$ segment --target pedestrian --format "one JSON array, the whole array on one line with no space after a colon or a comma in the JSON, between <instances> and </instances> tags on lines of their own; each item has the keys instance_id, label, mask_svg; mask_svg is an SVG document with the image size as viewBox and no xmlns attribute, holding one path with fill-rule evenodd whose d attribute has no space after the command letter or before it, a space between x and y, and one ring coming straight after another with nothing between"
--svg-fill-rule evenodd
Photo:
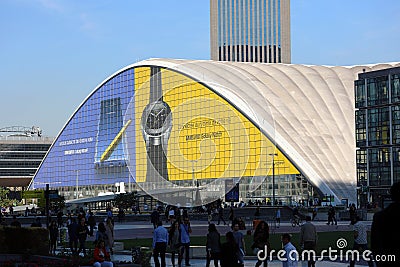
<instances>
[{"instance_id":1,"label":"pedestrian","mask_svg":"<svg viewBox=\"0 0 400 267\"><path fill-rule=\"evenodd\" d=\"M89 215L87 221L89 228L89 235L92 236L94 235L94 228L96 225L96 220L94 215L92 211L89 211Z\"/></svg>"},{"instance_id":2,"label":"pedestrian","mask_svg":"<svg viewBox=\"0 0 400 267\"><path fill-rule=\"evenodd\" d=\"M212 220L212 207L210 204L207 208L207 214L208 224L210 224Z\"/></svg>"},{"instance_id":3,"label":"pedestrian","mask_svg":"<svg viewBox=\"0 0 400 267\"><path fill-rule=\"evenodd\" d=\"M57 220L58 228L61 228L63 225L63 213L60 209L57 213Z\"/></svg>"},{"instance_id":4,"label":"pedestrian","mask_svg":"<svg viewBox=\"0 0 400 267\"><path fill-rule=\"evenodd\" d=\"M298 254L296 249L291 242L291 235L287 233L283 233L285 234L282 234L281 239L283 244L283 248L285 252L283 256L284 258L282 261L282 266L285 267L297 267L297 258Z\"/></svg>"},{"instance_id":5,"label":"pedestrian","mask_svg":"<svg viewBox=\"0 0 400 267\"><path fill-rule=\"evenodd\" d=\"M93 266L96 267L113 267L113 264L110 259L110 255L108 251L105 248L105 241L101 239L97 242L97 243L93 253L94 261Z\"/></svg>"},{"instance_id":6,"label":"pedestrian","mask_svg":"<svg viewBox=\"0 0 400 267\"><path fill-rule=\"evenodd\" d=\"M160 261L161 259L161 267L165 267L166 265L165 255L167 246L168 238L169 240L168 233L168 232L166 228L162 226L162 222L160 220L157 224L157 228L154 230L153 237L153 241L152 245L153 251L153 255L155 266L156 267L160 267ZM160 256L160 260L159 259Z\"/></svg>"},{"instance_id":7,"label":"pedestrian","mask_svg":"<svg viewBox=\"0 0 400 267\"><path fill-rule=\"evenodd\" d=\"M306 222L301 226L300 233L300 246L305 250L316 251L317 239L318 241L317 231L315 225L311 223L311 216L306 216ZM315 267L315 259L311 257L313 257L313 255L309 254L310 259L308 259L308 267Z\"/></svg>"},{"instance_id":8,"label":"pedestrian","mask_svg":"<svg viewBox=\"0 0 400 267\"><path fill-rule=\"evenodd\" d=\"M391 198L393 202L388 205L387 207L382 210L375 213L373 219L371 230L371 245L373 254L375 258L380 257L378 258L386 257L389 255L393 255L397 261L392 262L388 261L375 261L376 265L380 267L398 266L398 259L400 259L400 249L399 244L400 236L398 215L400 214L400 182L396 182L391 186L390 191Z\"/></svg>"},{"instance_id":9,"label":"pedestrian","mask_svg":"<svg viewBox=\"0 0 400 267\"><path fill-rule=\"evenodd\" d=\"M118 222L121 223L122 223L125 217L125 212L123 208L123 207L120 206L118 209Z\"/></svg>"},{"instance_id":10,"label":"pedestrian","mask_svg":"<svg viewBox=\"0 0 400 267\"><path fill-rule=\"evenodd\" d=\"M266 255L263 256L265 256L265 260L263 261L259 259L258 260L255 266L257 267L261 266L262 263L264 263L264 267L268 266L267 265L267 259L269 254L268 249L269 247L270 249L269 236L269 226L266 221L262 221L258 223L256 228L254 232L252 248L254 254L257 256L259 250L263 250Z\"/></svg>"},{"instance_id":11,"label":"pedestrian","mask_svg":"<svg viewBox=\"0 0 400 267\"><path fill-rule=\"evenodd\" d=\"M158 224L158 222L160 219L159 213L157 209L155 207L154 209L150 216L151 222L153 224L153 228L156 229Z\"/></svg>"},{"instance_id":12,"label":"pedestrian","mask_svg":"<svg viewBox=\"0 0 400 267\"><path fill-rule=\"evenodd\" d=\"M89 230L86 224L86 222L85 217L81 217L80 222L78 225L77 232L79 244L79 248L77 252L78 255L81 252L83 252L83 255L86 256L86 247L85 243L88 235L89 234Z\"/></svg>"},{"instance_id":13,"label":"pedestrian","mask_svg":"<svg viewBox=\"0 0 400 267\"><path fill-rule=\"evenodd\" d=\"M214 262L214 267L219 267L218 263L221 256L221 246L220 235L216 228L215 223L210 223L208 229L206 244L207 255L206 262L206 267L209 267L210 265L211 260L215 261Z\"/></svg>"},{"instance_id":14,"label":"pedestrian","mask_svg":"<svg viewBox=\"0 0 400 267\"><path fill-rule=\"evenodd\" d=\"M106 229L106 233L108 237L108 246L106 243L106 247L109 247L110 251L110 254L113 255L113 251L114 237L114 224L112 218L108 217L106 219L105 225Z\"/></svg>"},{"instance_id":15,"label":"pedestrian","mask_svg":"<svg viewBox=\"0 0 400 267\"><path fill-rule=\"evenodd\" d=\"M171 224L175 221L175 216L176 216L175 212L175 208L172 206L170 206L170 208L168 212L168 219Z\"/></svg>"},{"instance_id":16,"label":"pedestrian","mask_svg":"<svg viewBox=\"0 0 400 267\"><path fill-rule=\"evenodd\" d=\"M70 223L67 226L68 230L69 244L70 249L72 254L76 254L77 250L78 242L78 225L75 218L71 218L73 217L71 215L69 219Z\"/></svg>"},{"instance_id":17,"label":"pedestrian","mask_svg":"<svg viewBox=\"0 0 400 267\"><path fill-rule=\"evenodd\" d=\"M233 226L233 222L235 218L234 214L234 210L232 206L231 206L229 211L229 215L228 218L231 222L232 227Z\"/></svg>"},{"instance_id":18,"label":"pedestrian","mask_svg":"<svg viewBox=\"0 0 400 267\"><path fill-rule=\"evenodd\" d=\"M230 231L226 233L226 242L224 242L221 246L221 267L237 267L238 265L237 253L235 252L239 249L236 243L232 232Z\"/></svg>"},{"instance_id":19,"label":"pedestrian","mask_svg":"<svg viewBox=\"0 0 400 267\"><path fill-rule=\"evenodd\" d=\"M226 224L226 222L225 221L223 211L224 213L224 209L221 204L218 208L218 221L217 225L219 225L221 221L221 219L224 223L225 226Z\"/></svg>"},{"instance_id":20,"label":"pedestrian","mask_svg":"<svg viewBox=\"0 0 400 267\"><path fill-rule=\"evenodd\" d=\"M359 251L363 251L368 250L367 232L367 228L365 224L361 221L359 216L357 216L352 220L353 227L354 233L353 231L354 237L353 251L354 250ZM355 263L354 254L352 259L351 257L350 263L350 267L355 267ZM373 263L372 261L368 261L368 265L369 267L373 267Z\"/></svg>"},{"instance_id":21,"label":"pedestrian","mask_svg":"<svg viewBox=\"0 0 400 267\"><path fill-rule=\"evenodd\" d=\"M170 248L171 254L171 262L173 267L175 267L175 257L177 254L178 258L178 262L180 258L181 243L180 232L180 225L178 221L176 221L172 223L172 224L169 231L169 241L168 243Z\"/></svg>"},{"instance_id":22,"label":"pedestrian","mask_svg":"<svg viewBox=\"0 0 400 267\"><path fill-rule=\"evenodd\" d=\"M352 222L355 221L357 213L355 204L353 203L352 203L349 208L350 223L354 223Z\"/></svg>"},{"instance_id":23,"label":"pedestrian","mask_svg":"<svg viewBox=\"0 0 400 267\"><path fill-rule=\"evenodd\" d=\"M312 213L312 221L314 221L317 215L318 211L318 210L317 206L314 206Z\"/></svg>"},{"instance_id":24,"label":"pedestrian","mask_svg":"<svg viewBox=\"0 0 400 267\"><path fill-rule=\"evenodd\" d=\"M185 255L185 264L186 266L190 266L189 258L190 240L190 235L192 232L192 230L190 224L189 218L184 218L184 220L182 224L180 224L181 243L181 247L180 260L178 260L178 263L180 267L183 259L183 255Z\"/></svg>"},{"instance_id":25,"label":"pedestrian","mask_svg":"<svg viewBox=\"0 0 400 267\"><path fill-rule=\"evenodd\" d=\"M328 211L328 220L327 225L333 224L332 225L334 224L335 221L335 225L337 225L336 214L335 208L331 205L330 204Z\"/></svg>"},{"instance_id":26,"label":"pedestrian","mask_svg":"<svg viewBox=\"0 0 400 267\"><path fill-rule=\"evenodd\" d=\"M58 226L55 220L52 220L49 226L50 245L50 254L52 255L56 255L56 251L58 236Z\"/></svg>"},{"instance_id":27,"label":"pedestrian","mask_svg":"<svg viewBox=\"0 0 400 267\"><path fill-rule=\"evenodd\" d=\"M276 212L276 223L278 228L280 227L281 217L281 212L279 207Z\"/></svg>"},{"instance_id":28,"label":"pedestrian","mask_svg":"<svg viewBox=\"0 0 400 267\"><path fill-rule=\"evenodd\" d=\"M26 217L29 215L29 209L27 206L24 213L25 218ZM0 213L0 218L1 216L1 211Z\"/></svg>"},{"instance_id":29,"label":"pedestrian","mask_svg":"<svg viewBox=\"0 0 400 267\"><path fill-rule=\"evenodd\" d=\"M105 250L106 248L107 252L111 252L110 251L108 236L106 232L106 227L103 221L98 224L98 228L96 234L95 241L96 245L99 241L100 240L104 241L105 245Z\"/></svg>"},{"instance_id":30,"label":"pedestrian","mask_svg":"<svg viewBox=\"0 0 400 267\"><path fill-rule=\"evenodd\" d=\"M238 263L239 261L239 266L244 266L244 259L246 248L245 249L244 235L239 230L239 223L235 223L233 227L233 233L234 239L238 247L237 253Z\"/></svg>"},{"instance_id":31,"label":"pedestrian","mask_svg":"<svg viewBox=\"0 0 400 267\"><path fill-rule=\"evenodd\" d=\"M254 216L256 220L259 219L260 215L260 208L258 205L255 211Z\"/></svg>"}]
</instances>

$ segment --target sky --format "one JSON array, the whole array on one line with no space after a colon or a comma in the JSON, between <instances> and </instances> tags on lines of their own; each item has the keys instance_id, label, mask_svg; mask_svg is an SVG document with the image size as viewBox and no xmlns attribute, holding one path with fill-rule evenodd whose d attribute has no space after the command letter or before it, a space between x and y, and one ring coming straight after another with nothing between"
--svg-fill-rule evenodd
<instances>
[{"instance_id":1,"label":"sky","mask_svg":"<svg viewBox=\"0 0 400 267\"><path fill-rule=\"evenodd\" d=\"M12 126L38 126L43 130L43 135L55 137L85 98L105 79L123 67L142 60L153 58L210 59L209 0L117 0L0 0L0 128ZM291 51L293 64L331 65L356 65L386 62L400 62L400 1L396 0L291 0Z\"/></svg>"}]
</instances>

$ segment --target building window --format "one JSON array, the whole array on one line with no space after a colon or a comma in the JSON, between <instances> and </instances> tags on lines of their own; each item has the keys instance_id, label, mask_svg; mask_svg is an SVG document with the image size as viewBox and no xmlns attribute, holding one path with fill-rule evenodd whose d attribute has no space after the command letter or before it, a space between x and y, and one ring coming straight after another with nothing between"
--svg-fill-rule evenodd
<instances>
[{"instance_id":1,"label":"building window","mask_svg":"<svg viewBox=\"0 0 400 267\"><path fill-rule=\"evenodd\" d=\"M370 146L390 144L389 119L389 110L388 106L383 108L379 108L373 109L368 110L368 145Z\"/></svg>"},{"instance_id":2,"label":"building window","mask_svg":"<svg viewBox=\"0 0 400 267\"><path fill-rule=\"evenodd\" d=\"M391 95L392 103L400 102L400 75L398 74L391 76Z\"/></svg>"},{"instance_id":3,"label":"building window","mask_svg":"<svg viewBox=\"0 0 400 267\"><path fill-rule=\"evenodd\" d=\"M365 149L361 149L356 151L356 155L357 173L357 185L360 186L362 185L365 186L367 185L367 164L366 151Z\"/></svg>"},{"instance_id":4,"label":"building window","mask_svg":"<svg viewBox=\"0 0 400 267\"><path fill-rule=\"evenodd\" d=\"M371 78L367 79L367 90L368 102L368 106L374 106L378 105L387 104L388 102L388 76L382 76L384 77Z\"/></svg>"},{"instance_id":5,"label":"building window","mask_svg":"<svg viewBox=\"0 0 400 267\"><path fill-rule=\"evenodd\" d=\"M356 81L355 82L355 88L356 108L365 107L366 102L365 101L366 97L365 96L365 81L363 80L358 80Z\"/></svg>"},{"instance_id":6,"label":"building window","mask_svg":"<svg viewBox=\"0 0 400 267\"><path fill-rule=\"evenodd\" d=\"M369 182L370 186L386 186L384 185L391 186L391 177L390 172L391 168L390 157L390 152L389 148L376 148L368 150L369 170Z\"/></svg>"},{"instance_id":7,"label":"building window","mask_svg":"<svg viewBox=\"0 0 400 267\"><path fill-rule=\"evenodd\" d=\"M356 146L358 147L362 147L366 146L366 110L357 110L355 114L356 124Z\"/></svg>"}]
</instances>

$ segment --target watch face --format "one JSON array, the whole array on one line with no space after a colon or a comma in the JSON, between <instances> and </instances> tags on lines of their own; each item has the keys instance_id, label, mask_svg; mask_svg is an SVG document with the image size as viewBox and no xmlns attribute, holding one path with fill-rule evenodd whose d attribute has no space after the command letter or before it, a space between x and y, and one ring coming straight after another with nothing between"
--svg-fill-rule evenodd
<instances>
[{"instance_id":1,"label":"watch face","mask_svg":"<svg viewBox=\"0 0 400 267\"><path fill-rule=\"evenodd\" d=\"M171 112L170 108L166 102L160 101L155 101L157 102L150 103L145 109L143 113L141 121L144 131L148 134L153 136L157 136L162 134L170 127L172 119L171 118Z\"/></svg>"}]
</instances>

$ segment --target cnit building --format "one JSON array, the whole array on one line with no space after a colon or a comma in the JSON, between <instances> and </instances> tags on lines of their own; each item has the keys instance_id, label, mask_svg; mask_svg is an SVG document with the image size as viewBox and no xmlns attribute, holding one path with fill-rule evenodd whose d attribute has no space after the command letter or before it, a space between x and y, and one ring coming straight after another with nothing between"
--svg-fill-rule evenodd
<instances>
[{"instance_id":1,"label":"cnit building","mask_svg":"<svg viewBox=\"0 0 400 267\"><path fill-rule=\"evenodd\" d=\"M76 109L59 133L35 175L29 188L43 188L46 183L69 199L95 196L102 192L111 191L116 186L124 187L127 192L138 187L161 201L171 204L203 204L224 196L234 184L239 184L241 200L261 198L284 204L293 201L306 201L331 196L334 203L338 204L344 199L355 203L357 182L356 175L355 111L354 83L360 73L399 67L398 63L343 67L316 66L289 64L244 63L201 60L149 59L128 66L119 70L99 84Z\"/></svg>"}]
</instances>

